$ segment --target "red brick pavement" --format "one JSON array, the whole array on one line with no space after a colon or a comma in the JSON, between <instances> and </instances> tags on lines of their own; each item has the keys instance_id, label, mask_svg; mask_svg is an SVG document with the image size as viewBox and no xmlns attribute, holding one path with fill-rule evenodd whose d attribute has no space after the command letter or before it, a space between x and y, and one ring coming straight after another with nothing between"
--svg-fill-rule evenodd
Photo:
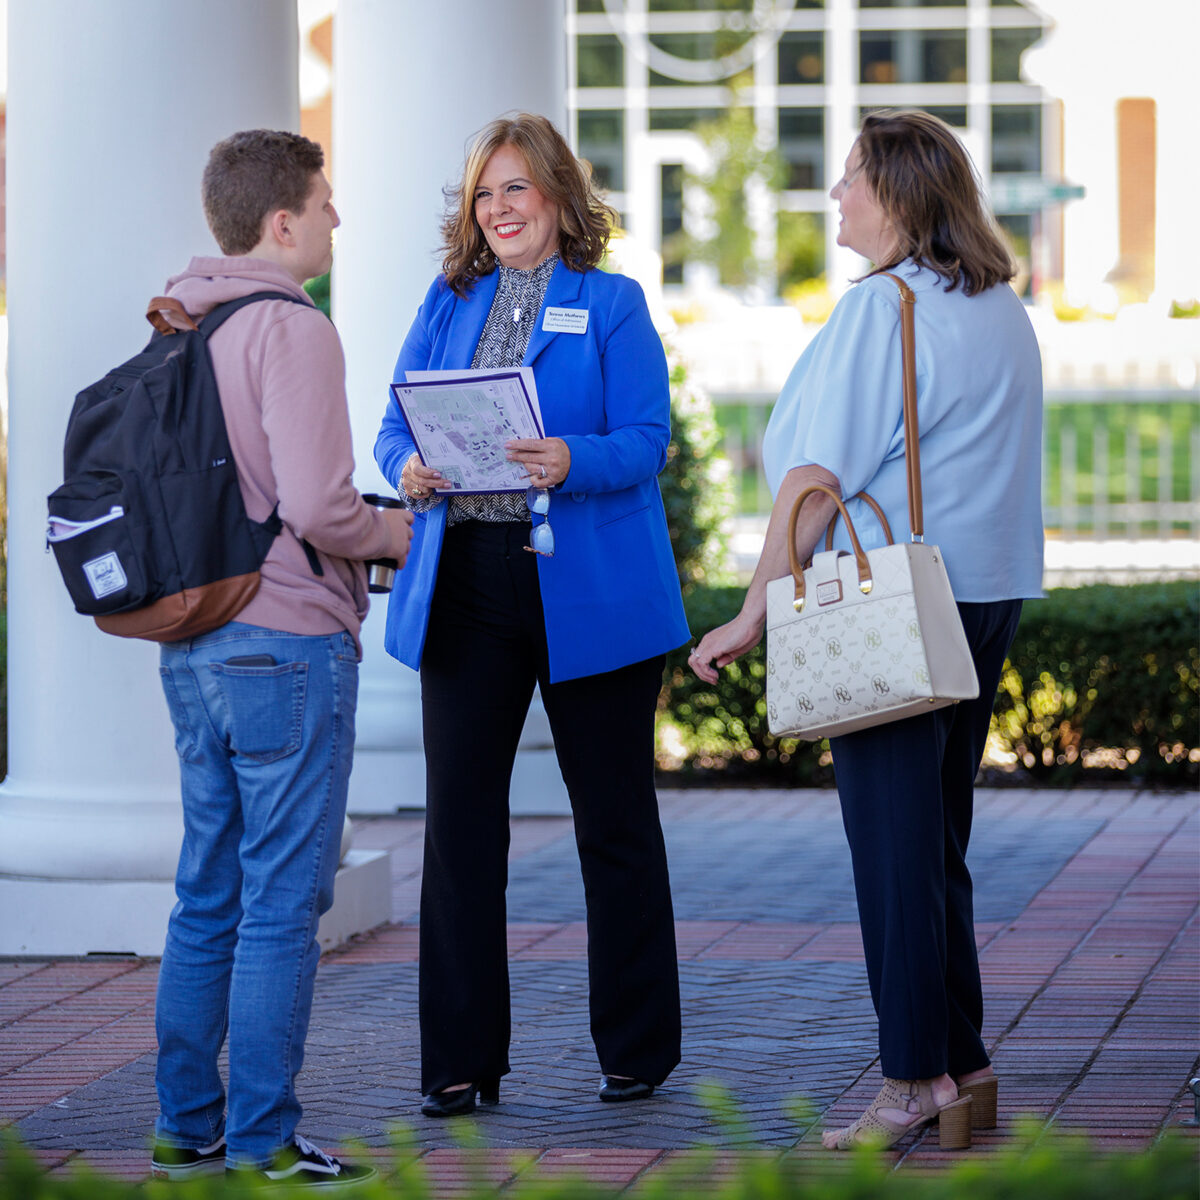
<instances>
[{"instance_id":1,"label":"red brick pavement","mask_svg":"<svg viewBox=\"0 0 1200 1200\"><path fill-rule=\"evenodd\" d=\"M1198 835L1195 805L1189 797L1119 791L1058 793L982 792L978 810L991 816L1048 814L1100 821L1102 826L1012 921L981 924L977 929L988 1009L986 1034L1002 1077L1000 1129L977 1135L973 1154L1004 1143L1018 1114L1086 1133L1097 1148L1141 1149L1192 1113L1181 1085L1197 1070L1200 925L1197 921ZM154 960L0 961L0 1127L10 1125L153 1050ZM454 1195L482 1177L500 1186L517 1175L551 1177L572 1173L605 1184L625 1186L652 1171L683 1169L693 1159L675 1149L531 1147L524 1150L430 1149L416 1162L443 1195ZM862 959L857 926L847 923L682 920L677 927L680 960L856 962ZM834 805L831 793L729 792L664 794L664 821L682 817L780 818ZM360 823L357 845L389 848L394 868L394 914L409 919L417 907L422 823L410 817ZM508 931L513 962L581 960L586 944L582 922L512 924ZM330 955L340 965L411 963L417 960L416 928L402 919ZM119 1177L144 1177L145 1154L98 1149L41 1154L49 1170L74 1159ZM570 825L559 818L526 818L513 821L513 857L532 853L562 837ZM851 1119L873 1097L878 1073L868 1071L843 1092L826 1115L826 1124ZM930 1137L895 1156L904 1166L925 1169L962 1157L939 1152ZM814 1130L791 1153L821 1156ZM719 1163L704 1176L719 1182ZM1058 1082L1065 1070L1072 1082L1065 1090Z\"/></svg>"}]
</instances>

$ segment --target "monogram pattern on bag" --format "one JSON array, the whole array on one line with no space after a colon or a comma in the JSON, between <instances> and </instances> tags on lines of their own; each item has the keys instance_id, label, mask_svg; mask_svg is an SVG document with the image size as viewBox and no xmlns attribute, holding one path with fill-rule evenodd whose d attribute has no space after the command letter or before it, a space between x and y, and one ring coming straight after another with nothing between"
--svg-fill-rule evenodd
<instances>
[{"instance_id":1,"label":"monogram pattern on bag","mask_svg":"<svg viewBox=\"0 0 1200 1200\"><path fill-rule=\"evenodd\" d=\"M821 713L821 725L894 708L930 696L930 678L911 589L871 602L869 617L860 604L855 612L836 606L805 612L769 630L767 662L768 714L772 730L789 730L810 722L814 713Z\"/></svg>"}]
</instances>

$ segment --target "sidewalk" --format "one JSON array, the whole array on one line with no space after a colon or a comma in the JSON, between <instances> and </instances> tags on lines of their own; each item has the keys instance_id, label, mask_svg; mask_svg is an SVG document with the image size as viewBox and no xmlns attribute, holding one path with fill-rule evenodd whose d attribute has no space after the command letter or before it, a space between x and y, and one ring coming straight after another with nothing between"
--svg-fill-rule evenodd
<instances>
[{"instance_id":1,"label":"sidewalk","mask_svg":"<svg viewBox=\"0 0 1200 1200\"><path fill-rule=\"evenodd\" d=\"M824 1159L818 1130L853 1118L875 1093L879 1073L848 858L832 791L664 791L662 805L674 887L684 1009L684 1062L652 1100L625 1106L597 1103L598 1069L588 1033L583 898L568 818L515 818L508 911L513 1004L512 1073L502 1082L501 1105L463 1121L433 1122L418 1115L416 917L423 821L420 813L358 821L356 845L392 851L394 923L327 955L322 963L301 1091L306 1136L331 1149L356 1139L386 1161L396 1123L409 1128L412 1148L445 1196L466 1185L470 1158L498 1185L515 1176L573 1173L623 1186L678 1160L690 1146L738 1144L737 1131L717 1126L696 1092L704 1082L717 1081L735 1097L760 1148ZM1193 1114L1186 1082L1200 1071L1200 925L1197 921L1200 833L1195 797L1116 790L1059 792L981 790L970 861L977 885L977 929L988 1009L985 1032L1001 1079L1001 1128L976 1136L973 1157L1004 1143L1018 1114L1087 1134L1097 1148L1140 1150ZM0 962L0 1126L13 1126L53 1171L77 1162L123 1177L144 1177L155 1110L153 1008L157 963L130 957L79 960ZM891 1156L901 1169L929 1168L961 1156L939 1152L934 1136L906 1140ZM814 1115L797 1121L789 1100L808 1099ZM463 1130L475 1130L483 1148L462 1150Z\"/></svg>"}]
</instances>

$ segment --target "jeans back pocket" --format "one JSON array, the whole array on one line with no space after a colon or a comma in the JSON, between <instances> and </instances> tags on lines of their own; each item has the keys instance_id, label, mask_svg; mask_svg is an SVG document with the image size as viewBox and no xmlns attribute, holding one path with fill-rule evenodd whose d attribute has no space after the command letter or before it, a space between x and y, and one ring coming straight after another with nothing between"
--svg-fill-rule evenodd
<instances>
[{"instance_id":1,"label":"jeans back pocket","mask_svg":"<svg viewBox=\"0 0 1200 1200\"><path fill-rule=\"evenodd\" d=\"M308 670L308 662L297 662L260 667L240 666L217 662L210 664L225 704L230 748L241 757L263 764L274 762L295 752L301 746Z\"/></svg>"}]
</instances>

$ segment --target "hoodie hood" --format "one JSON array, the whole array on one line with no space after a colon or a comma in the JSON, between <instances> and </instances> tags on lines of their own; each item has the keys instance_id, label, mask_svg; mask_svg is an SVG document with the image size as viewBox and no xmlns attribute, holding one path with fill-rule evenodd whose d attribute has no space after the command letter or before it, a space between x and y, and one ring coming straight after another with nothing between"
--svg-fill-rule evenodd
<instances>
[{"instance_id":1,"label":"hoodie hood","mask_svg":"<svg viewBox=\"0 0 1200 1200\"><path fill-rule=\"evenodd\" d=\"M239 257L194 257L184 271L170 278L167 283L167 294L179 301L194 319L198 319L219 304L264 290L280 291L312 303L303 288L281 267L267 260L243 256Z\"/></svg>"}]
</instances>

